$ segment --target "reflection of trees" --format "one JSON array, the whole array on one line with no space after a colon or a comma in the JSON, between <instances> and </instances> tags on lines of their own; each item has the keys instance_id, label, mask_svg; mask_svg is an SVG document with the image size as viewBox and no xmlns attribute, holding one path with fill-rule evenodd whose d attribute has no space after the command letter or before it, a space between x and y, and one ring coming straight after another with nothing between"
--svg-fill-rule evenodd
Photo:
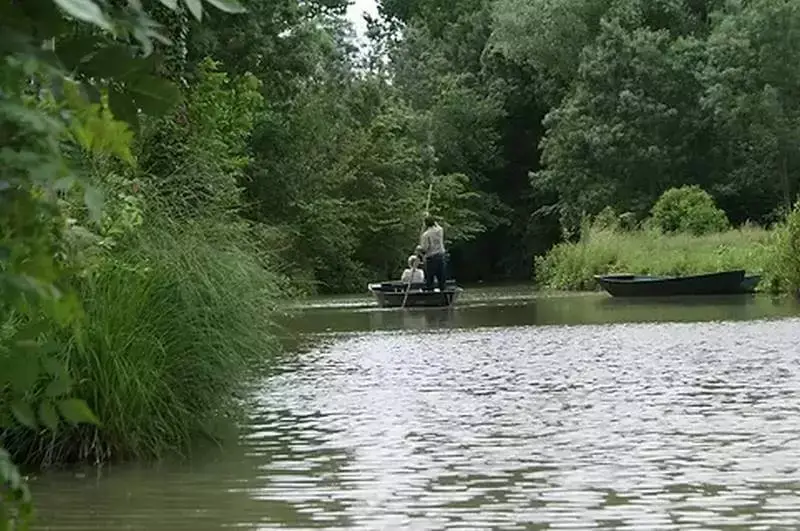
<instances>
[{"instance_id":1,"label":"reflection of trees","mask_svg":"<svg viewBox=\"0 0 800 531\"><path fill-rule=\"evenodd\" d=\"M459 310L455 308L407 308L405 309L382 309L369 312L369 320L370 328L374 330L419 330L445 328L453 326L458 322L456 317Z\"/></svg>"},{"instance_id":2,"label":"reflection of trees","mask_svg":"<svg viewBox=\"0 0 800 531\"><path fill-rule=\"evenodd\" d=\"M800 314L800 305L789 299L774 300L767 296L759 295L626 299L613 298L603 293L577 293L539 294L531 298L527 287L519 287L518 291L529 296L513 299L506 292L487 291L503 299L497 300L482 296L484 290L478 290L462 300L453 308L419 308L391 309L372 307L367 308L309 309L293 317L294 323L286 327L300 334L355 332L374 330L414 330L500 326L602 324L632 322L703 322L719 320L738 321L760 318L794 316Z\"/></svg>"},{"instance_id":3,"label":"reflection of trees","mask_svg":"<svg viewBox=\"0 0 800 531\"><path fill-rule=\"evenodd\" d=\"M353 458L346 449L337 447L330 441L335 430L325 427L331 423L323 414L316 412L305 414L284 410L267 409L254 417L248 434L244 436L247 459L242 461L243 468L252 470L247 484L241 488L260 505L260 522L304 527L337 526L349 526L346 495L342 488L344 482L340 476ZM315 515L325 514L325 521L316 520Z\"/></svg>"},{"instance_id":4,"label":"reflection of trees","mask_svg":"<svg viewBox=\"0 0 800 531\"><path fill-rule=\"evenodd\" d=\"M96 529L208 530L235 526L244 529L256 529L265 524L288 524L301 527L350 526L338 476L350 460L347 451L327 446L325 430L315 426L315 415L297 415L283 410L255 414L245 431L241 444L227 444L223 450L206 450L193 455L191 464L166 464L159 466L114 466L82 475L71 473L48 474L33 483L34 492L40 501L38 522L45 528ZM329 519L315 522L314 515L321 512Z\"/></svg>"},{"instance_id":5,"label":"reflection of trees","mask_svg":"<svg viewBox=\"0 0 800 531\"><path fill-rule=\"evenodd\" d=\"M600 324L630 322L701 322L725 320L738 321L767 317L797 315L798 307L790 301L776 304L772 299L762 296L745 295L741 296L653 298L634 299L614 298L601 295L567 295L558 297L545 297L533 300L537 316L536 324Z\"/></svg>"}]
</instances>

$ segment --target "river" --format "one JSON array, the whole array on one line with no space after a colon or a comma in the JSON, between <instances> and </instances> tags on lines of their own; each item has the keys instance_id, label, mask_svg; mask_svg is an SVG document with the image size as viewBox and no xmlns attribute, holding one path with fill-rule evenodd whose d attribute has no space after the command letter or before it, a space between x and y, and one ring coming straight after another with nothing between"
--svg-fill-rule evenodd
<instances>
[{"instance_id":1,"label":"river","mask_svg":"<svg viewBox=\"0 0 800 531\"><path fill-rule=\"evenodd\" d=\"M131 465L45 474L32 482L39 507L38 530L180 530L303 528L385 529L795 529L800 521L800 347L800 309L795 302L761 296L625 303L600 294L537 295L528 288L471 289L456 310L380 310L362 297L316 299L285 325L302 337L295 350L281 358L253 393L250 419L238 443L187 464Z\"/></svg>"}]
</instances>

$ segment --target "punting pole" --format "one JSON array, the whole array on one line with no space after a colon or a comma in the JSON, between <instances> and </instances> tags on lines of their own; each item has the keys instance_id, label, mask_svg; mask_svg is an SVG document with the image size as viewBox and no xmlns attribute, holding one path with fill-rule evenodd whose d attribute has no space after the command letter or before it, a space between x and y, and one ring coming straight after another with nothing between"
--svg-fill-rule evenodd
<instances>
[{"instance_id":1,"label":"punting pole","mask_svg":"<svg viewBox=\"0 0 800 531\"><path fill-rule=\"evenodd\" d=\"M423 215L428 216L429 212L430 202L432 193L433 181L429 185L426 203L425 214ZM401 307L401 309L405 307L411 284L413 280L413 273L409 279L408 284L406 288L404 298ZM424 228L425 220L423 217L420 233Z\"/></svg>"}]
</instances>

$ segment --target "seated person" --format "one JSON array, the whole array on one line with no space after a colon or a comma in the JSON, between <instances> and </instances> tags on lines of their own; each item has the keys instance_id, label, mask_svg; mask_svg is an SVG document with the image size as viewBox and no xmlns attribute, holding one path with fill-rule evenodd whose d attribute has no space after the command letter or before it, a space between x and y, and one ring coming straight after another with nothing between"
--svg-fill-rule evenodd
<instances>
[{"instance_id":1,"label":"seated person","mask_svg":"<svg viewBox=\"0 0 800 531\"><path fill-rule=\"evenodd\" d=\"M412 255L408 257L408 268L403 271L401 278L401 282L410 283L425 283L425 278L423 270L419 268L420 258L416 255Z\"/></svg>"}]
</instances>

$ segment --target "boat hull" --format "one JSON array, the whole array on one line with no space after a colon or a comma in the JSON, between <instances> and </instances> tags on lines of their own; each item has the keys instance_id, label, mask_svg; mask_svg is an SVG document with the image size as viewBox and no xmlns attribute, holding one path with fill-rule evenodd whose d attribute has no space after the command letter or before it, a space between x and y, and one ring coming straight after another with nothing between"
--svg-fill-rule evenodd
<instances>
[{"instance_id":1,"label":"boat hull","mask_svg":"<svg viewBox=\"0 0 800 531\"><path fill-rule=\"evenodd\" d=\"M614 297L659 297L705 295L720 295L739 294L753 292L760 279L760 276L745 276L745 271L741 270L682 277L654 277L631 275L615 275L595 276L596 280L601 287Z\"/></svg>"},{"instance_id":2,"label":"boat hull","mask_svg":"<svg viewBox=\"0 0 800 531\"><path fill-rule=\"evenodd\" d=\"M424 289L424 285L412 284L409 289L408 284L397 282L383 282L369 285L369 289L375 298L379 306L392 308L401 307L445 307L454 306L463 290L453 282L448 282L445 291L434 290L430 291Z\"/></svg>"},{"instance_id":3,"label":"boat hull","mask_svg":"<svg viewBox=\"0 0 800 531\"><path fill-rule=\"evenodd\" d=\"M742 293L755 293L756 289L762 278L760 275L751 275L745 277L741 285Z\"/></svg>"}]
</instances>

